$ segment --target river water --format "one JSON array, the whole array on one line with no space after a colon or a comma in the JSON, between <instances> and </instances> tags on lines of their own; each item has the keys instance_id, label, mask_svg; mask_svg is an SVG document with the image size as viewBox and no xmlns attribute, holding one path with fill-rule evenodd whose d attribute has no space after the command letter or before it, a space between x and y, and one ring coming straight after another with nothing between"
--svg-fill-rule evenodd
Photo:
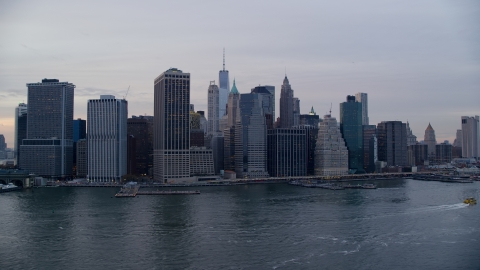
<instances>
[{"instance_id":1,"label":"river water","mask_svg":"<svg viewBox=\"0 0 480 270\"><path fill-rule=\"evenodd\" d=\"M480 198L480 182L460 184L397 179L372 182L378 185L377 190L343 190L337 191L304 188L285 184L263 184L239 186L199 187L201 195L141 196L134 198L114 198L116 188L41 188L0 194L0 269L463 269L480 269L480 206L467 206L461 202L467 197Z\"/></svg>"}]
</instances>

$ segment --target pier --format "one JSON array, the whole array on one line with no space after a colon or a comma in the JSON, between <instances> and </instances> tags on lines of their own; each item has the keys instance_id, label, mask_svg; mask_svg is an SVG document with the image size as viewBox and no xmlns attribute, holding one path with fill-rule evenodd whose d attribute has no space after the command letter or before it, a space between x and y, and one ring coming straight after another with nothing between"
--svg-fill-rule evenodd
<instances>
[{"instance_id":1,"label":"pier","mask_svg":"<svg viewBox=\"0 0 480 270\"><path fill-rule=\"evenodd\" d=\"M138 195L191 195L200 194L200 190L148 190L144 190L140 191L140 186L137 184L125 184L121 189L115 196L117 198L124 198L135 197Z\"/></svg>"}]
</instances>

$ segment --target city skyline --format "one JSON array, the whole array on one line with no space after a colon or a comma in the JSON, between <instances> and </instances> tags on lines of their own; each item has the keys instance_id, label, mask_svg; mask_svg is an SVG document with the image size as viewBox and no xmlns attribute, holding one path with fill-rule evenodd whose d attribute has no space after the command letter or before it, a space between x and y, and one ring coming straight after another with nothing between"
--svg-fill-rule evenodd
<instances>
[{"instance_id":1,"label":"city skyline","mask_svg":"<svg viewBox=\"0 0 480 270\"><path fill-rule=\"evenodd\" d=\"M339 118L339 105L347 94L361 92L369 94L369 123L375 125L383 121L409 121L413 133L420 139L428 122L434 126L438 143L446 139L453 143L456 130L461 128L461 116L479 115L480 58L478 53L480 26L476 23L480 9L479 2L466 1L461 4L433 1L429 2L388 4L380 1L370 1L360 4L348 1L348 9L344 8L345 4L322 2L296 5L257 3L257 10L248 10L245 4L218 5L216 11L220 17L213 20L206 17L214 3L206 2L199 6L187 1L166 7L164 16L151 16L156 9L154 3L135 5L127 3L117 3L115 11L110 10L110 4L82 5L75 3L4 3L0 15L0 32L4 38L0 44L0 134L4 134L8 147L14 147L15 106L27 100L27 89L24 83L35 82L42 78L58 78L76 83L74 118L86 119L87 101L101 94L123 97L131 84L127 97L130 115L153 115L153 78L171 66L186 70L192 74L191 99L197 110L206 110L208 82L218 78L218 71L222 69L222 51L224 47L231 83L234 77L241 94L258 85L271 85L280 90L285 73L294 87L296 96L301 100L301 113L306 114L312 106L320 116L326 114L333 102L332 116ZM165 23L176 24L181 31L166 30L152 36L153 29ZM227 14L232 10L246 14L246 18L230 18ZM60 10L65 11L52 18L41 15L46 13ZM68 19L87 14L88 21ZM260 38L269 38L268 46L257 43ZM272 14L289 14L289 19L278 18ZM175 19L180 10L186 14L180 19ZM279 108L279 96L277 92L275 108Z\"/></svg>"}]
</instances>

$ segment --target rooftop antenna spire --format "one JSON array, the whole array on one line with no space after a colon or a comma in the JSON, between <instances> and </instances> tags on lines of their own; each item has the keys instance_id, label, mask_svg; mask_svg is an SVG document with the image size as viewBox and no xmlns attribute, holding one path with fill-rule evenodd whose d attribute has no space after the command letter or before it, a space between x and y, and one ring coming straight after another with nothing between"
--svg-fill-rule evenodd
<instances>
[{"instance_id":1,"label":"rooftop antenna spire","mask_svg":"<svg viewBox=\"0 0 480 270\"><path fill-rule=\"evenodd\" d=\"M129 85L126 93L123 97L124 101L126 99L126 95L127 96L129 91L130 85Z\"/></svg>"},{"instance_id":2,"label":"rooftop antenna spire","mask_svg":"<svg viewBox=\"0 0 480 270\"><path fill-rule=\"evenodd\" d=\"M223 71L225 71L225 48L223 48Z\"/></svg>"},{"instance_id":3,"label":"rooftop antenna spire","mask_svg":"<svg viewBox=\"0 0 480 270\"><path fill-rule=\"evenodd\" d=\"M331 105L329 113L331 116L332 106L332 102Z\"/></svg>"}]
</instances>

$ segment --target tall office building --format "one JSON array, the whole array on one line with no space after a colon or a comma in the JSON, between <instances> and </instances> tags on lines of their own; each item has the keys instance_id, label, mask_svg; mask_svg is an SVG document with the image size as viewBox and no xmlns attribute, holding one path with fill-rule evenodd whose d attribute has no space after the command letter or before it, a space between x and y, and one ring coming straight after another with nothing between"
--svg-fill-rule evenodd
<instances>
[{"instance_id":1,"label":"tall office building","mask_svg":"<svg viewBox=\"0 0 480 270\"><path fill-rule=\"evenodd\" d=\"M271 129L267 130L267 167L269 175L273 177L307 176L307 129L295 128L287 129L279 128L277 129Z\"/></svg>"},{"instance_id":2,"label":"tall office building","mask_svg":"<svg viewBox=\"0 0 480 270\"><path fill-rule=\"evenodd\" d=\"M75 85L67 82L60 82L56 79L43 79L41 83L31 83L27 84L28 89L27 130L27 138L23 140L20 150L20 155L19 166L24 169L39 176L54 178L70 177L72 173L73 149L73 121L74 91Z\"/></svg>"},{"instance_id":3,"label":"tall office building","mask_svg":"<svg viewBox=\"0 0 480 270\"><path fill-rule=\"evenodd\" d=\"M280 128L291 128L294 124L294 94L288 79L286 75L281 86L280 107Z\"/></svg>"},{"instance_id":4,"label":"tall office building","mask_svg":"<svg viewBox=\"0 0 480 270\"><path fill-rule=\"evenodd\" d=\"M415 145L417 142L417 138L413 133L409 125L409 124L408 120L406 124L407 136L407 146L411 145Z\"/></svg>"},{"instance_id":5,"label":"tall office building","mask_svg":"<svg viewBox=\"0 0 480 270\"><path fill-rule=\"evenodd\" d=\"M313 126L311 125L301 125L297 128L303 129L305 130L306 136L306 154L307 158L306 163L306 175L315 175L315 154L316 146L318 135L318 125Z\"/></svg>"},{"instance_id":6,"label":"tall office building","mask_svg":"<svg viewBox=\"0 0 480 270\"><path fill-rule=\"evenodd\" d=\"M323 121L319 124L315 155L315 175L329 176L342 175L348 174L348 151L336 120L330 115L325 115Z\"/></svg>"},{"instance_id":7,"label":"tall office building","mask_svg":"<svg viewBox=\"0 0 480 270\"><path fill-rule=\"evenodd\" d=\"M223 130L224 140L224 155L224 159L223 166L225 170L229 170L234 171L235 169L235 128L236 124L240 119L240 104L239 106L240 98L240 94L236 86L235 80L234 80L232 88L229 94L228 101L228 111L227 115L228 119L227 124L227 128Z\"/></svg>"},{"instance_id":8,"label":"tall office building","mask_svg":"<svg viewBox=\"0 0 480 270\"><path fill-rule=\"evenodd\" d=\"M0 134L0 159L6 159L7 157L5 138L3 134Z\"/></svg>"},{"instance_id":9,"label":"tall office building","mask_svg":"<svg viewBox=\"0 0 480 270\"><path fill-rule=\"evenodd\" d=\"M454 147L460 147L461 149L463 142L463 131L461 129L457 129L456 133L456 137L453 144Z\"/></svg>"},{"instance_id":10,"label":"tall office building","mask_svg":"<svg viewBox=\"0 0 480 270\"><path fill-rule=\"evenodd\" d=\"M430 123L429 124L425 130L424 139L424 143L428 145L428 150L429 160L435 160L436 154L436 141L435 132Z\"/></svg>"},{"instance_id":11,"label":"tall office building","mask_svg":"<svg viewBox=\"0 0 480 270\"><path fill-rule=\"evenodd\" d=\"M80 118L73 120L73 162L74 174L77 175L76 171L77 167L77 154L76 156L77 151L76 149L78 140L87 138L86 137L86 120L84 120Z\"/></svg>"},{"instance_id":12,"label":"tall office building","mask_svg":"<svg viewBox=\"0 0 480 270\"><path fill-rule=\"evenodd\" d=\"M480 143L479 144L480 133L479 129L480 127L479 120L479 116L471 117L466 116L462 116L461 118L463 139L462 137L462 157L466 158L479 157L479 153Z\"/></svg>"},{"instance_id":13,"label":"tall office building","mask_svg":"<svg viewBox=\"0 0 480 270\"><path fill-rule=\"evenodd\" d=\"M170 179L190 178L190 124L189 120L190 88L190 74L175 68L171 68L158 76L154 81L154 180L162 182L166 182Z\"/></svg>"},{"instance_id":14,"label":"tall office building","mask_svg":"<svg viewBox=\"0 0 480 270\"><path fill-rule=\"evenodd\" d=\"M379 161L386 161L388 166L407 166L407 147L406 124L399 121L383 121L377 125L378 158Z\"/></svg>"},{"instance_id":15,"label":"tall office building","mask_svg":"<svg viewBox=\"0 0 480 270\"><path fill-rule=\"evenodd\" d=\"M73 120L73 141L76 142L81 139L85 139L86 137L86 120L79 118L75 120Z\"/></svg>"},{"instance_id":16,"label":"tall office building","mask_svg":"<svg viewBox=\"0 0 480 270\"><path fill-rule=\"evenodd\" d=\"M251 89L251 93L255 93L261 95L262 95L262 109L266 119L267 129L272 129L273 127L274 120L275 114L275 87L273 86L258 86L256 87Z\"/></svg>"},{"instance_id":17,"label":"tall office building","mask_svg":"<svg viewBox=\"0 0 480 270\"><path fill-rule=\"evenodd\" d=\"M364 169L363 165L364 161L364 150L362 118L362 104L356 101L354 96L349 95L346 102L340 103L340 129L348 150L348 163L349 169L354 173L364 173Z\"/></svg>"},{"instance_id":18,"label":"tall office building","mask_svg":"<svg viewBox=\"0 0 480 270\"><path fill-rule=\"evenodd\" d=\"M219 131L219 124L220 114L219 107L220 109L219 98L219 89L217 85L215 85L215 81L211 81L208 90L208 130L207 134L209 135L213 135L218 133Z\"/></svg>"},{"instance_id":19,"label":"tall office building","mask_svg":"<svg viewBox=\"0 0 480 270\"><path fill-rule=\"evenodd\" d=\"M88 130L87 139L88 168L87 179L93 182L119 182L122 176L127 173L127 117L128 113L127 108L127 101L124 99L116 99L111 95L101 95L99 99L89 100L87 108L87 126Z\"/></svg>"},{"instance_id":20,"label":"tall office building","mask_svg":"<svg viewBox=\"0 0 480 270\"><path fill-rule=\"evenodd\" d=\"M134 167L131 173L137 175L150 175L153 169L153 116L141 115L138 116L132 115L132 117L127 119L127 134L132 136L135 138L134 143L135 141L134 153L132 155L128 154L128 158L134 158L136 162L129 162L129 164L135 164L135 169Z\"/></svg>"},{"instance_id":21,"label":"tall office building","mask_svg":"<svg viewBox=\"0 0 480 270\"><path fill-rule=\"evenodd\" d=\"M416 166L428 164L428 145L424 144L416 143L417 144L407 146L407 165L412 166Z\"/></svg>"},{"instance_id":22,"label":"tall office building","mask_svg":"<svg viewBox=\"0 0 480 270\"><path fill-rule=\"evenodd\" d=\"M258 94L241 94L239 103L240 107L240 118L235 128L235 170L237 177L244 178L268 177L267 166L266 162L267 156L267 150L266 146L267 142L266 126L265 119L262 109L262 96Z\"/></svg>"},{"instance_id":23,"label":"tall office building","mask_svg":"<svg viewBox=\"0 0 480 270\"><path fill-rule=\"evenodd\" d=\"M317 116L316 113L312 107L310 112L307 114L301 114L299 118L300 120L300 121L299 125L303 126L305 125L309 125L313 127L318 127L319 122L321 121L318 114Z\"/></svg>"},{"instance_id":24,"label":"tall office building","mask_svg":"<svg viewBox=\"0 0 480 270\"><path fill-rule=\"evenodd\" d=\"M76 176L82 178L86 178L88 171L88 166L87 157L88 159L87 150L88 152L87 144L87 140L85 139L81 139L77 141L76 154L77 159L76 168Z\"/></svg>"},{"instance_id":25,"label":"tall office building","mask_svg":"<svg viewBox=\"0 0 480 270\"><path fill-rule=\"evenodd\" d=\"M356 101L361 103L362 107L362 125L369 125L368 108L368 97L367 93L362 93L360 92L355 94L355 99Z\"/></svg>"},{"instance_id":26,"label":"tall office building","mask_svg":"<svg viewBox=\"0 0 480 270\"><path fill-rule=\"evenodd\" d=\"M378 161L378 150L377 146L376 127L375 125L363 125L363 156L364 160L363 162L364 170L369 173L375 172L375 162Z\"/></svg>"},{"instance_id":27,"label":"tall office building","mask_svg":"<svg viewBox=\"0 0 480 270\"><path fill-rule=\"evenodd\" d=\"M223 50L223 69L219 71L219 119L223 117L226 113L226 108L229 92L230 87L229 82L229 71L225 69L225 50Z\"/></svg>"},{"instance_id":28,"label":"tall office building","mask_svg":"<svg viewBox=\"0 0 480 270\"><path fill-rule=\"evenodd\" d=\"M22 143L23 139L26 139L27 125L27 104L23 103L19 103L18 107L15 108L15 120L14 143L14 154L15 162L14 160L15 165L18 165L20 152L20 146Z\"/></svg>"},{"instance_id":29,"label":"tall office building","mask_svg":"<svg viewBox=\"0 0 480 270\"><path fill-rule=\"evenodd\" d=\"M300 102L299 98L295 97L293 99L293 126L298 126L300 123Z\"/></svg>"},{"instance_id":30,"label":"tall office building","mask_svg":"<svg viewBox=\"0 0 480 270\"><path fill-rule=\"evenodd\" d=\"M449 141L442 143L436 145L436 162L439 164L450 163L452 160L452 145L447 142Z\"/></svg>"}]
</instances>

